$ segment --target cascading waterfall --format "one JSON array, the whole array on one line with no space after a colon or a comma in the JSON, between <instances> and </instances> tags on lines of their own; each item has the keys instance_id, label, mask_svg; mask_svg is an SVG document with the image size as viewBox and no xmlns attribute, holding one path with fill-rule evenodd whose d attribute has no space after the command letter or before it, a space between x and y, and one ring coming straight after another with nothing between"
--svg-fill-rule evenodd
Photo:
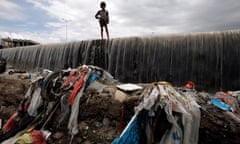
<instances>
[{"instance_id":1,"label":"cascading waterfall","mask_svg":"<svg viewBox=\"0 0 240 144\"><path fill-rule=\"evenodd\" d=\"M165 81L169 81L176 85L183 85L189 80L194 81L198 89L213 90L238 90L240 86L240 30L232 30L234 31L229 31L205 33L199 33L157 36L141 37L119 38L112 39L108 41L94 40L75 42L40 45L5 49L0 49L0 57L4 58L11 64L18 68L30 70L39 70L39 68L47 68L53 70L58 70L70 67L74 68L82 64L89 64L99 66L107 70L122 82L142 82Z\"/></svg>"}]
</instances>

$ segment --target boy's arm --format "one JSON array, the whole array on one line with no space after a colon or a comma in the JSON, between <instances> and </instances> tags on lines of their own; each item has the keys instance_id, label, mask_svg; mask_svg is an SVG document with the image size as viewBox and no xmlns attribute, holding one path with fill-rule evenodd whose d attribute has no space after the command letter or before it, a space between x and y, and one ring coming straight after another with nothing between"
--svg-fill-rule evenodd
<instances>
[{"instance_id":1,"label":"boy's arm","mask_svg":"<svg viewBox=\"0 0 240 144\"><path fill-rule=\"evenodd\" d=\"M95 18L98 19L99 19L98 14L99 16L100 12L99 10L95 15Z\"/></svg>"},{"instance_id":2,"label":"boy's arm","mask_svg":"<svg viewBox=\"0 0 240 144\"><path fill-rule=\"evenodd\" d=\"M107 10L106 14L107 18L106 16L106 23L109 24L109 14Z\"/></svg>"}]
</instances>

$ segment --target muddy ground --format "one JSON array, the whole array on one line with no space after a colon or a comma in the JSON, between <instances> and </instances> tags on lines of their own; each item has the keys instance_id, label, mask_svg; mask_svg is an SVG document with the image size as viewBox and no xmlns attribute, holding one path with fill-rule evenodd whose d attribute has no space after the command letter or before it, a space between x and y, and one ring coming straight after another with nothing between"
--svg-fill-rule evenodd
<instances>
[{"instance_id":1,"label":"muddy ground","mask_svg":"<svg viewBox=\"0 0 240 144\"><path fill-rule=\"evenodd\" d=\"M109 91L102 94L94 93L96 94L87 94L82 98L81 103L79 119L79 127L80 131L79 134L74 137L72 141L73 144L81 143L86 144L90 144L94 143L99 144L108 144L112 142L114 138L118 137L123 129L127 124L131 117L134 113L134 108L138 103L137 101L125 103L125 107L124 116L122 116L122 110L123 104L117 101L112 99L112 95ZM199 144L235 144L240 143L240 129L239 125L230 118L225 115L222 111L211 105L206 104L206 101L205 101L199 97L198 103L202 106L201 111L201 120L199 132ZM27 90L30 85L30 79L22 79L16 76L1 75L0 80L0 119L2 119L2 124L14 113ZM69 143L71 138L67 132L66 126L68 121L64 124L59 126L56 121L56 119L59 119L60 109L53 115L53 120L49 121L49 123L45 126L53 133L48 140L48 143L64 144Z\"/></svg>"}]
</instances>

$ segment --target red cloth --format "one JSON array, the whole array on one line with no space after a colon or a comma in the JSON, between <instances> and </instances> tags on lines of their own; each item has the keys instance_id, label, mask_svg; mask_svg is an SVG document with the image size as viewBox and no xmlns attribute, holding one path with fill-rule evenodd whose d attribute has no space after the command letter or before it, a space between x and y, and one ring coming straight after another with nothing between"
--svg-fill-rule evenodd
<instances>
[{"instance_id":1,"label":"red cloth","mask_svg":"<svg viewBox=\"0 0 240 144\"><path fill-rule=\"evenodd\" d=\"M3 127L3 133L7 133L8 132L13 128L16 126L16 120L15 120L18 115L18 112L14 112L10 118L8 119L6 123ZM30 104L31 103L26 103L23 107L19 107L18 110L23 112L27 112L28 108Z\"/></svg>"},{"instance_id":2,"label":"red cloth","mask_svg":"<svg viewBox=\"0 0 240 144\"><path fill-rule=\"evenodd\" d=\"M5 125L3 127L3 132L4 134L8 132L13 128L17 125L16 124L15 118L16 118L18 114L16 111L7 121Z\"/></svg>"},{"instance_id":3,"label":"red cloth","mask_svg":"<svg viewBox=\"0 0 240 144\"><path fill-rule=\"evenodd\" d=\"M32 140L32 144L46 144L46 141L42 132L41 131L33 130L31 133Z\"/></svg>"},{"instance_id":4,"label":"red cloth","mask_svg":"<svg viewBox=\"0 0 240 144\"><path fill-rule=\"evenodd\" d=\"M71 105L72 105L79 90L80 90L84 83L84 79L86 75L86 72L83 72L79 80L75 85L70 97L69 96L68 104Z\"/></svg>"},{"instance_id":5,"label":"red cloth","mask_svg":"<svg viewBox=\"0 0 240 144\"><path fill-rule=\"evenodd\" d=\"M80 74L78 69L73 69L70 73L66 80L64 82L64 87L68 87L70 84L71 83L75 83L75 81L77 81L79 74Z\"/></svg>"}]
</instances>

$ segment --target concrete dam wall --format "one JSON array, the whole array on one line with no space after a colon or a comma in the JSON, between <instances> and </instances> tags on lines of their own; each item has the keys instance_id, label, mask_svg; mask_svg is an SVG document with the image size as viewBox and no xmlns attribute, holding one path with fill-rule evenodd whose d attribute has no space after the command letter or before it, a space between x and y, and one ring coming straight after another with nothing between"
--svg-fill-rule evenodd
<instances>
[{"instance_id":1,"label":"concrete dam wall","mask_svg":"<svg viewBox=\"0 0 240 144\"><path fill-rule=\"evenodd\" d=\"M159 36L119 38L115 38L108 41L94 40L64 43L49 44L5 49L0 49L0 58L5 58L7 62L21 69L36 70L43 68L54 70L58 70L70 67L75 68L81 64L96 65L108 70L114 77L122 82L141 82L168 81L177 86L182 86L189 80L193 81L196 85L196 89L213 90L239 90L240 86L240 30L236 30L230 31L204 33L197 33Z\"/></svg>"}]
</instances>

